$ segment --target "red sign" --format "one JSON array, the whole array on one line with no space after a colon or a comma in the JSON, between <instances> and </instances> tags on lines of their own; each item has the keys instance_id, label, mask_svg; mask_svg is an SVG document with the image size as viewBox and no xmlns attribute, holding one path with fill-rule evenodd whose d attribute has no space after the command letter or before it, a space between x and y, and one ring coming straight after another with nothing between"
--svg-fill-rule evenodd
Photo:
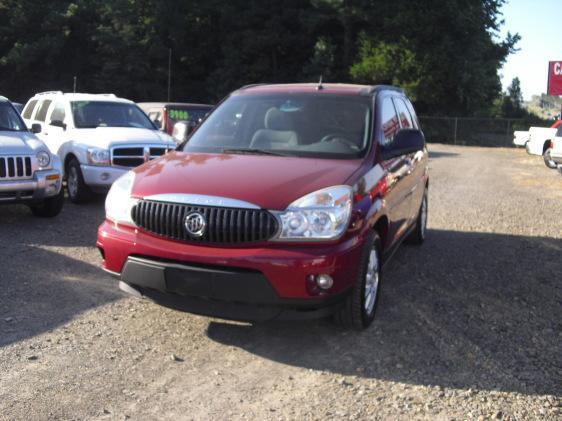
<instances>
[{"instance_id":1,"label":"red sign","mask_svg":"<svg viewBox=\"0 0 562 421\"><path fill-rule=\"evenodd\" d=\"M550 61L549 64L548 82L547 95L551 96L562 95L562 61Z\"/></svg>"}]
</instances>

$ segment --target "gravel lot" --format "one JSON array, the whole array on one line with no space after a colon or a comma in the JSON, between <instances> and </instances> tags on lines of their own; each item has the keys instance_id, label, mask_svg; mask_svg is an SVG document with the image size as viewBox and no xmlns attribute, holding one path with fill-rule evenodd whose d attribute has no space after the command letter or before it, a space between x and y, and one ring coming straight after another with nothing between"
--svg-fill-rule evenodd
<instances>
[{"instance_id":1,"label":"gravel lot","mask_svg":"<svg viewBox=\"0 0 562 421\"><path fill-rule=\"evenodd\" d=\"M562 177L544 166L540 157L530 157L522 150L475 148L431 145L431 166L429 238L422 248L403 246L386 268L377 322L365 333L347 333L325 321L291 324L246 325L180 313L121 294L115 281L99 269L100 258L94 245L96 229L103 217L103 200L80 207L69 203L56 220L37 220L21 205L0 208L0 419L343 419L560 419L562 415L562 295L560 285L562 270Z\"/></svg>"}]
</instances>

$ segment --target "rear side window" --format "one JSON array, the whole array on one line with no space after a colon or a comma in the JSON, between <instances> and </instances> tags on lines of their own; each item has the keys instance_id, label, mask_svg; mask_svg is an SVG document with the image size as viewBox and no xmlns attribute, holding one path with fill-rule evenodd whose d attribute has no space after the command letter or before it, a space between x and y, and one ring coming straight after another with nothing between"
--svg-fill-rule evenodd
<instances>
[{"instance_id":1,"label":"rear side window","mask_svg":"<svg viewBox=\"0 0 562 421\"><path fill-rule=\"evenodd\" d=\"M411 115L404 102L401 98L394 98L394 100L400 123L402 128L407 129L415 128L413 123Z\"/></svg>"},{"instance_id":2,"label":"rear side window","mask_svg":"<svg viewBox=\"0 0 562 421\"><path fill-rule=\"evenodd\" d=\"M65 112L64 103L60 102L57 102L51 114L50 120L53 121L59 121L64 122L65 116Z\"/></svg>"},{"instance_id":3,"label":"rear side window","mask_svg":"<svg viewBox=\"0 0 562 421\"><path fill-rule=\"evenodd\" d=\"M381 116L382 138L382 142L383 146L390 146L394 139L395 135L400 128L399 121L391 98L383 98L381 106Z\"/></svg>"},{"instance_id":4,"label":"rear side window","mask_svg":"<svg viewBox=\"0 0 562 421\"><path fill-rule=\"evenodd\" d=\"M405 103L409 111L412 118L413 124L414 124L414 128L419 129L420 129L420 126L418 118L413 106L409 100L405 100Z\"/></svg>"},{"instance_id":5,"label":"rear side window","mask_svg":"<svg viewBox=\"0 0 562 421\"><path fill-rule=\"evenodd\" d=\"M37 100L33 100L29 102L28 103L23 111L22 116L26 119L30 119L33 111L37 102Z\"/></svg>"},{"instance_id":6,"label":"rear side window","mask_svg":"<svg viewBox=\"0 0 562 421\"><path fill-rule=\"evenodd\" d=\"M50 100L44 100L41 104L39 109L35 118L35 120L44 122L45 121L47 112L50 105L52 101Z\"/></svg>"}]
</instances>

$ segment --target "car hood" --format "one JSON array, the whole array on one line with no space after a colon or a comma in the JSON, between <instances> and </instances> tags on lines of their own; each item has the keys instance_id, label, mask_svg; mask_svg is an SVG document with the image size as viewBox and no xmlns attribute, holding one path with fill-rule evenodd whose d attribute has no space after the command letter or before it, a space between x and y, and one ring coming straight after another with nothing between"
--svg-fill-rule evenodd
<instances>
[{"instance_id":1,"label":"car hood","mask_svg":"<svg viewBox=\"0 0 562 421\"><path fill-rule=\"evenodd\" d=\"M346 180L359 168L362 160L340 160L248 155L220 154L205 154L172 152L161 158L149 162L135 169L136 174L132 195L136 197L145 197L158 194L197 194L230 198L252 203L262 208L274 210L282 210L295 200L309 193L330 186L345 184Z\"/></svg>"},{"instance_id":2,"label":"car hood","mask_svg":"<svg viewBox=\"0 0 562 421\"><path fill-rule=\"evenodd\" d=\"M47 150L46 146L30 132L22 132L0 131L0 155L22 155L31 154L41 149Z\"/></svg>"},{"instance_id":3,"label":"car hood","mask_svg":"<svg viewBox=\"0 0 562 421\"><path fill-rule=\"evenodd\" d=\"M168 135L160 131L141 128L109 127L96 127L98 128L78 129L74 129L70 131L69 136L73 141L87 146L107 149L114 145L125 144L160 144L175 145L174 140Z\"/></svg>"}]
</instances>

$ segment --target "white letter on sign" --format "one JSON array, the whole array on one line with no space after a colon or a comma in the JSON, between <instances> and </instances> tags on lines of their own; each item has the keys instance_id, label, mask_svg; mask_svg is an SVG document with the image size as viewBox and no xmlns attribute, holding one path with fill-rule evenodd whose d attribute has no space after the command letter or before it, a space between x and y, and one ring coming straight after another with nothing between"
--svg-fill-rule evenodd
<instances>
[{"instance_id":1,"label":"white letter on sign","mask_svg":"<svg viewBox=\"0 0 562 421\"><path fill-rule=\"evenodd\" d=\"M556 62L554 65L554 74L557 75L557 76L562 74L562 66L560 62Z\"/></svg>"}]
</instances>

